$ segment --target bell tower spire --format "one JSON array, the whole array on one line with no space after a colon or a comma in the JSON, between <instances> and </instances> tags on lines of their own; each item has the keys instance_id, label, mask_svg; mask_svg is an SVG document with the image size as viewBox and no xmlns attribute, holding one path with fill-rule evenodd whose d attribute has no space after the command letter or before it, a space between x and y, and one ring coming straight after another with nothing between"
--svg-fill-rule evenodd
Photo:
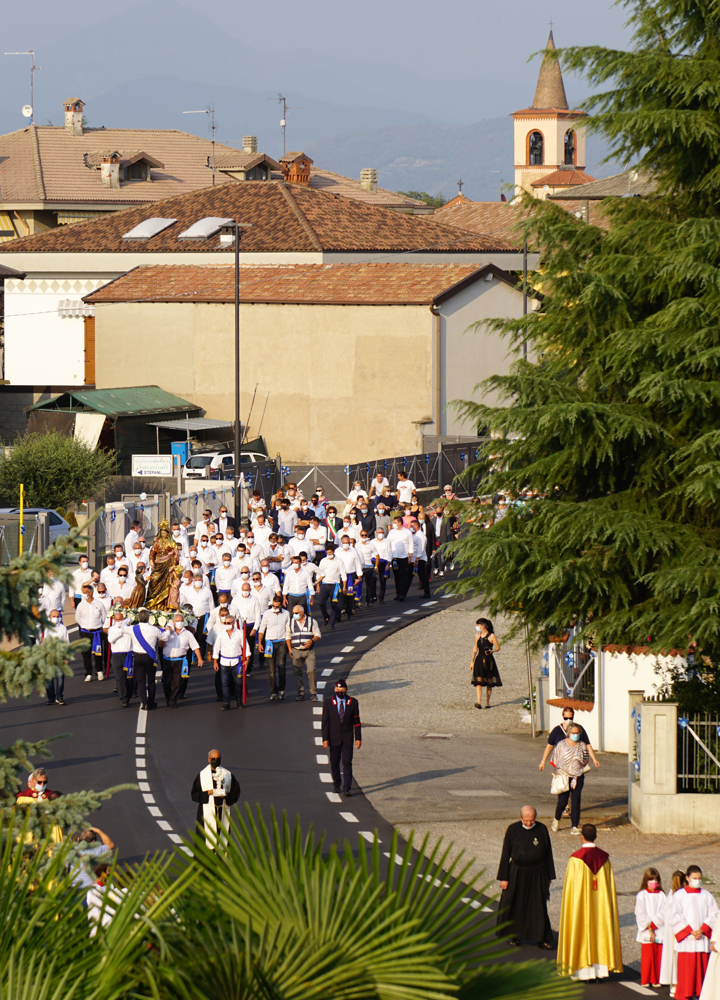
<instances>
[{"instance_id":1,"label":"bell tower spire","mask_svg":"<svg viewBox=\"0 0 720 1000\"><path fill-rule=\"evenodd\" d=\"M568 105L560 65L557 58L547 54L556 51L553 33L551 26L548 40L540 69L535 95L532 106L536 109L546 109L550 108L568 110Z\"/></svg>"}]
</instances>

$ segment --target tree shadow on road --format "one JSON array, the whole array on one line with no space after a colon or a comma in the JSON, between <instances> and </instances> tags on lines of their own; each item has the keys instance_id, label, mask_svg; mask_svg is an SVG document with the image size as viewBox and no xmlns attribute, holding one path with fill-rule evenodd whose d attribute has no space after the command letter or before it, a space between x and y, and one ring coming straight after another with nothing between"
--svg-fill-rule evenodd
<instances>
[{"instance_id":1,"label":"tree shadow on road","mask_svg":"<svg viewBox=\"0 0 720 1000\"><path fill-rule=\"evenodd\" d=\"M414 774L403 776L375 784L363 786L363 792L367 794L415 783L420 783L444 777L467 772L475 769L473 765L466 767L437 769L418 772Z\"/></svg>"}]
</instances>

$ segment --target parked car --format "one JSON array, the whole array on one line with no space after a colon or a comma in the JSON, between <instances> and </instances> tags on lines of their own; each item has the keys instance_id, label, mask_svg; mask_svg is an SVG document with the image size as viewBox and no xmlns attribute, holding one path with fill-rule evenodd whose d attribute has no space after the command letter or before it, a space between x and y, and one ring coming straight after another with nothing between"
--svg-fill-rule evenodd
<instances>
[{"instance_id":1,"label":"parked car","mask_svg":"<svg viewBox=\"0 0 720 1000\"><path fill-rule=\"evenodd\" d=\"M24 507L24 516L33 515L40 513L47 513L49 516L49 539L52 544L58 537L69 534L70 530L70 526L66 520L53 509L34 507ZM0 514L7 513L20 514L20 507L6 507L0 509Z\"/></svg>"},{"instance_id":2,"label":"parked car","mask_svg":"<svg viewBox=\"0 0 720 1000\"><path fill-rule=\"evenodd\" d=\"M183 477L190 479L221 479L228 478L228 474L232 475L234 468L234 452L216 452L196 453L190 457L183 468ZM268 460L268 456L257 452L241 452L241 464L244 465Z\"/></svg>"}]
</instances>

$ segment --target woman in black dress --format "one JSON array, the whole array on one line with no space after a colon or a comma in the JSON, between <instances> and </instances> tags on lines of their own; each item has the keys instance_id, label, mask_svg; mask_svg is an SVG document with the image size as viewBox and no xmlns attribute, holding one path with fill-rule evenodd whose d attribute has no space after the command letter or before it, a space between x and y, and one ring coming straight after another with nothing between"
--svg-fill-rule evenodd
<instances>
[{"instance_id":1,"label":"woman in black dress","mask_svg":"<svg viewBox=\"0 0 720 1000\"><path fill-rule=\"evenodd\" d=\"M471 683L476 687L477 703L475 708L482 709L482 690L485 686L487 691L485 708L489 708L492 687L501 687L502 683L493 653L498 651L500 647L494 632L492 623L487 619L481 618L476 621L476 629L477 635L470 668L472 675Z\"/></svg>"}]
</instances>

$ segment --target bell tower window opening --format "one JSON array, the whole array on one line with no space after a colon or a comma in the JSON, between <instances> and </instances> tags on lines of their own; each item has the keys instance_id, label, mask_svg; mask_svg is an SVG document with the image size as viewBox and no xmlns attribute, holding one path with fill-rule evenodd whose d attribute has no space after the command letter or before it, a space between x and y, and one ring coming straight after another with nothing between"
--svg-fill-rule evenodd
<instances>
[{"instance_id":1,"label":"bell tower window opening","mask_svg":"<svg viewBox=\"0 0 720 1000\"><path fill-rule=\"evenodd\" d=\"M544 161L543 149L544 141L542 133L535 131L529 134L528 145L528 162L530 166L538 165L542 165Z\"/></svg>"},{"instance_id":2,"label":"bell tower window opening","mask_svg":"<svg viewBox=\"0 0 720 1000\"><path fill-rule=\"evenodd\" d=\"M575 160L576 147L575 140L575 132L571 129L566 132L564 138L564 165L575 165Z\"/></svg>"}]
</instances>

